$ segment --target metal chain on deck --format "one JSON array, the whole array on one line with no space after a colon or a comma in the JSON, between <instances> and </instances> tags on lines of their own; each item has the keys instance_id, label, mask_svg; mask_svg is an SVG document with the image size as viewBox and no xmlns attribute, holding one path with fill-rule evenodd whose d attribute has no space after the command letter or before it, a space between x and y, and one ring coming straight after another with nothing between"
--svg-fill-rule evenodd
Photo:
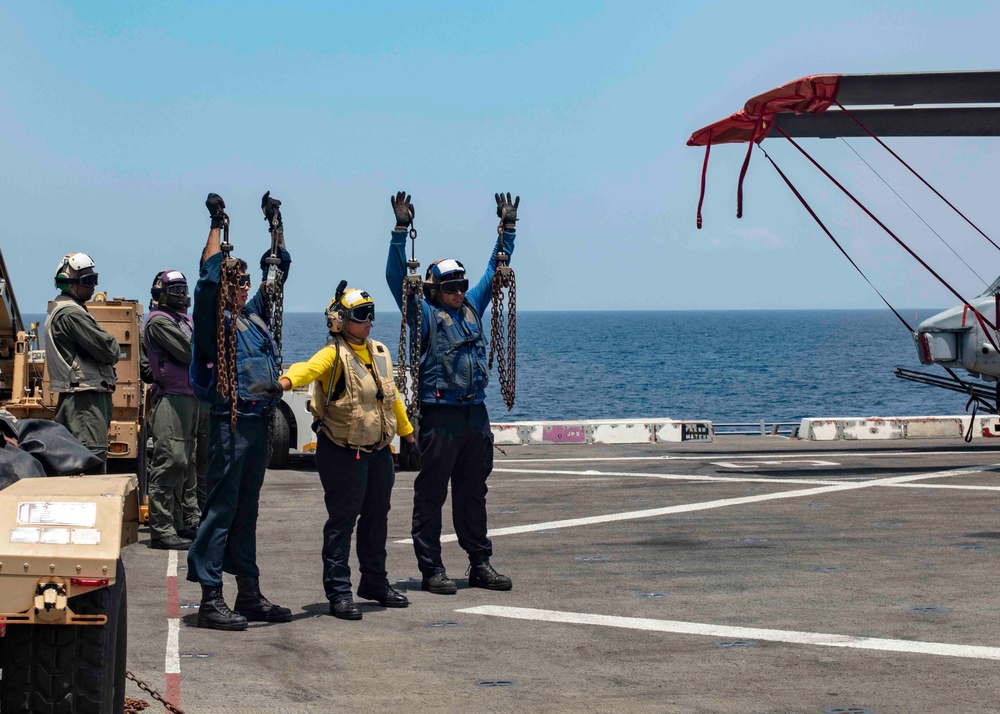
<instances>
[{"instance_id":1,"label":"metal chain on deck","mask_svg":"<svg viewBox=\"0 0 1000 714\"><path fill-rule=\"evenodd\" d=\"M395 379L398 390L403 396L408 418L414 423L419 419L420 411L418 388L421 347L423 292L423 282L417 270L421 264L415 259L415 241L417 237L417 231L411 224L409 235L411 242L411 258L407 262L408 274L403 278L402 291L401 324ZM408 308L411 297L416 311L413 327L407 340Z\"/></svg>"},{"instance_id":2,"label":"metal chain on deck","mask_svg":"<svg viewBox=\"0 0 1000 714\"><path fill-rule=\"evenodd\" d=\"M498 240L497 267L492 280L492 321L488 369L492 370L495 356L502 397L509 412L512 408L515 400L516 386L516 283L513 269L509 267L509 255L503 249L503 215L497 228ZM505 314L505 289L509 307Z\"/></svg>"},{"instance_id":3,"label":"metal chain on deck","mask_svg":"<svg viewBox=\"0 0 1000 714\"><path fill-rule=\"evenodd\" d=\"M216 360L217 392L222 400L231 401L231 428L235 431L237 418L236 334L235 317L235 296L241 274L238 260L230 256L232 245L229 240L229 217L224 214L224 231L221 249L224 256L221 268L217 315L217 356ZM227 327L226 316L227 309L233 317Z\"/></svg>"},{"instance_id":4,"label":"metal chain on deck","mask_svg":"<svg viewBox=\"0 0 1000 714\"><path fill-rule=\"evenodd\" d=\"M131 671L125 671L126 678L136 683L138 687L149 694L157 701L163 705L166 711L172 714L184 714L183 710L173 705L157 692L144 682L136 677ZM130 714L144 710L149 706L147 702L126 696L125 709L126 714Z\"/></svg>"}]
</instances>

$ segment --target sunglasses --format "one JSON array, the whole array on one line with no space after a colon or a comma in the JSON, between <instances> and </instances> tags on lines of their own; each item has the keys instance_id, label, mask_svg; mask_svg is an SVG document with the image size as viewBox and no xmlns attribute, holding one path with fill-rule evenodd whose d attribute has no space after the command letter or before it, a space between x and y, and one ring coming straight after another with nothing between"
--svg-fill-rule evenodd
<instances>
[{"instance_id":1,"label":"sunglasses","mask_svg":"<svg viewBox=\"0 0 1000 714\"><path fill-rule=\"evenodd\" d=\"M459 279L457 280L450 280L441 282L440 288L443 293L453 294L461 292L467 292L468 290L469 283L468 279Z\"/></svg>"},{"instance_id":2,"label":"sunglasses","mask_svg":"<svg viewBox=\"0 0 1000 714\"><path fill-rule=\"evenodd\" d=\"M375 308L373 304L367 303L351 308L347 312L348 316L351 321L359 323L363 323L370 320L374 323L375 317Z\"/></svg>"},{"instance_id":3,"label":"sunglasses","mask_svg":"<svg viewBox=\"0 0 1000 714\"><path fill-rule=\"evenodd\" d=\"M243 287L249 287L251 284L251 276L248 274L241 274L237 281L237 286L242 288Z\"/></svg>"},{"instance_id":4,"label":"sunglasses","mask_svg":"<svg viewBox=\"0 0 1000 714\"><path fill-rule=\"evenodd\" d=\"M79 282L82 286L91 287L96 287L98 284L98 273L92 273L90 274L84 275L79 278Z\"/></svg>"}]
</instances>

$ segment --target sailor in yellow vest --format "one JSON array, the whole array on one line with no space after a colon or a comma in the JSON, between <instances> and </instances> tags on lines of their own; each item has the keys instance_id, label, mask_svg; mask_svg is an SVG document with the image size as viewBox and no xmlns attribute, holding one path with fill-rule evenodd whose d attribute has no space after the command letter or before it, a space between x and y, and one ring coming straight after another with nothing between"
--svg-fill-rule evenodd
<instances>
[{"instance_id":1,"label":"sailor in yellow vest","mask_svg":"<svg viewBox=\"0 0 1000 714\"><path fill-rule=\"evenodd\" d=\"M316 463L324 490L328 519L324 528L323 581L332 616L347 620L361 620L362 613L352 600L349 560L352 531L358 522L357 551L361 574L357 595L387 607L407 607L408 599L389 584L386 569L387 519L395 476L390 443L398 431L405 451L416 452L412 427L394 382L391 354L386 346L369 338L376 305L366 291L348 288L343 280L326 313L330 337L328 343L308 361L292 364L278 382L283 390L315 383L311 403L318 429Z\"/></svg>"}]
</instances>

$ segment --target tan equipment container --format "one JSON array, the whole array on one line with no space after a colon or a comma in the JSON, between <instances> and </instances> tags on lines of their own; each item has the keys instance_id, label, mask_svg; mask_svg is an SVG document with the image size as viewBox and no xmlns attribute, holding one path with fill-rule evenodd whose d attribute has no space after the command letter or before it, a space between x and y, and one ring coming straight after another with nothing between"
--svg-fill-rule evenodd
<instances>
[{"instance_id":1,"label":"tan equipment container","mask_svg":"<svg viewBox=\"0 0 1000 714\"><path fill-rule=\"evenodd\" d=\"M24 478L0 492L0 712L95 712L115 714L123 711L125 696L125 667L127 647L127 600L124 571L120 557L120 548L137 541L139 506L135 475Z\"/></svg>"}]
</instances>

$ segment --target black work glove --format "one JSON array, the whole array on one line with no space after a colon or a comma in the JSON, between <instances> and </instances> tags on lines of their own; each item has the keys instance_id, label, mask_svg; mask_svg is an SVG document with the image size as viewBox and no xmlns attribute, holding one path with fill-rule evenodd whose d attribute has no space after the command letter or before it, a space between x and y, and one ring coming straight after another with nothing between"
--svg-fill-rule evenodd
<instances>
[{"instance_id":1,"label":"black work glove","mask_svg":"<svg viewBox=\"0 0 1000 714\"><path fill-rule=\"evenodd\" d=\"M225 219L225 203L221 196L211 192L206 199L206 206L211 217L211 228L223 228Z\"/></svg>"},{"instance_id":2,"label":"black work glove","mask_svg":"<svg viewBox=\"0 0 1000 714\"><path fill-rule=\"evenodd\" d=\"M418 447L415 440L410 441L401 438L401 449L398 457L399 471L420 471L420 455Z\"/></svg>"},{"instance_id":3,"label":"black work glove","mask_svg":"<svg viewBox=\"0 0 1000 714\"><path fill-rule=\"evenodd\" d=\"M415 213L415 209L411 201L411 197L404 191L400 191L394 196L390 195L390 200L394 213L397 227L404 229L408 228L412 223Z\"/></svg>"},{"instance_id":4,"label":"black work glove","mask_svg":"<svg viewBox=\"0 0 1000 714\"><path fill-rule=\"evenodd\" d=\"M252 393L257 394L264 398L266 397L269 401L275 401L279 400L284 392L283 388L279 382L269 382L265 383L260 383L252 384L248 390Z\"/></svg>"},{"instance_id":5,"label":"black work glove","mask_svg":"<svg viewBox=\"0 0 1000 714\"><path fill-rule=\"evenodd\" d=\"M497 205L497 216L502 219L504 231L512 232L515 231L515 225L517 218L516 214L519 203L519 195L511 202L511 195L509 191L505 196L501 193L494 194Z\"/></svg>"},{"instance_id":6,"label":"black work glove","mask_svg":"<svg viewBox=\"0 0 1000 714\"><path fill-rule=\"evenodd\" d=\"M270 196L270 192L268 190L262 197L261 206L270 228L274 223L275 217L277 220L277 226L281 227L282 221L280 211L281 201Z\"/></svg>"}]
</instances>

